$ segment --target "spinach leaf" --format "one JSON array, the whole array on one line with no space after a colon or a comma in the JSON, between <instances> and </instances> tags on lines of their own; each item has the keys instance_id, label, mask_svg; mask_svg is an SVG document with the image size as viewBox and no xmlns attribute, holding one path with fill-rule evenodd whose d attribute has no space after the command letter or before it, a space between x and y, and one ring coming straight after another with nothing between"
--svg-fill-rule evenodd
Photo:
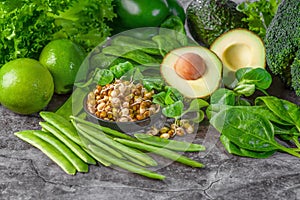
<instances>
[{"instance_id":1,"label":"spinach leaf","mask_svg":"<svg viewBox=\"0 0 300 200\"><path fill-rule=\"evenodd\" d=\"M165 83L164 82L161 77L155 77L153 78L144 78L143 81L143 86L149 91L153 90L153 89L157 91L162 91L164 88Z\"/></svg>"},{"instance_id":2,"label":"spinach leaf","mask_svg":"<svg viewBox=\"0 0 300 200\"><path fill-rule=\"evenodd\" d=\"M300 134L297 129L296 127L291 127L289 126L285 127L281 127L273 124L274 130L274 134L277 135L281 135L296 136L300 136Z\"/></svg>"},{"instance_id":3,"label":"spinach leaf","mask_svg":"<svg viewBox=\"0 0 300 200\"><path fill-rule=\"evenodd\" d=\"M161 25L159 30L159 34L153 37L152 38L152 39L157 45L159 49L162 56L165 56L168 52L172 50L183 46L187 46L188 42L188 38L185 30L184 25L181 20L178 16L171 16L165 20Z\"/></svg>"},{"instance_id":4,"label":"spinach leaf","mask_svg":"<svg viewBox=\"0 0 300 200\"><path fill-rule=\"evenodd\" d=\"M166 90L165 103L166 105L170 105L175 103L177 101L183 101L183 97L181 93L176 89L172 87L167 86L164 88L168 89Z\"/></svg>"},{"instance_id":5,"label":"spinach leaf","mask_svg":"<svg viewBox=\"0 0 300 200\"><path fill-rule=\"evenodd\" d=\"M96 73L94 78L97 82L99 85L103 86L110 83L114 80L114 75L110 70L106 69L102 69L100 70Z\"/></svg>"},{"instance_id":6,"label":"spinach leaf","mask_svg":"<svg viewBox=\"0 0 300 200\"><path fill-rule=\"evenodd\" d=\"M247 84L243 83L245 84L239 84L234 88L234 92L238 93L236 94L245 95L247 97L253 95L255 91L255 84Z\"/></svg>"},{"instance_id":7,"label":"spinach leaf","mask_svg":"<svg viewBox=\"0 0 300 200\"><path fill-rule=\"evenodd\" d=\"M187 107L189 108L185 110L184 113L193 112L198 112L201 108L206 107L209 105L208 102L204 101L206 100L200 99L193 99L190 103L189 107Z\"/></svg>"},{"instance_id":8,"label":"spinach leaf","mask_svg":"<svg viewBox=\"0 0 300 200\"><path fill-rule=\"evenodd\" d=\"M245 156L247 157L256 158L267 158L271 156L276 152L275 150L269 151L264 152L252 151L246 149L240 148L241 153Z\"/></svg>"},{"instance_id":9,"label":"spinach leaf","mask_svg":"<svg viewBox=\"0 0 300 200\"><path fill-rule=\"evenodd\" d=\"M234 89L234 91L241 95L250 96L255 92L255 88L261 91L265 94L267 95L267 93L265 90L269 88L272 82L272 78L270 74L263 68L242 68L238 70L237 70L235 74L238 81L237 85Z\"/></svg>"},{"instance_id":10,"label":"spinach leaf","mask_svg":"<svg viewBox=\"0 0 300 200\"><path fill-rule=\"evenodd\" d=\"M236 105L241 106L251 106L251 105L250 101L244 98L241 98L241 97L237 99Z\"/></svg>"},{"instance_id":11,"label":"spinach leaf","mask_svg":"<svg viewBox=\"0 0 300 200\"><path fill-rule=\"evenodd\" d=\"M166 106L165 105L165 100L166 92L163 91L159 93L153 95L152 98L153 98L152 101L154 104L158 104L162 107Z\"/></svg>"},{"instance_id":12,"label":"spinach leaf","mask_svg":"<svg viewBox=\"0 0 300 200\"><path fill-rule=\"evenodd\" d=\"M231 90L224 88L220 88L213 93L210 98L210 103L213 104L218 104L231 105L235 105L237 96L236 93Z\"/></svg>"},{"instance_id":13,"label":"spinach leaf","mask_svg":"<svg viewBox=\"0 0 300 200\"><path fill-rule=\"evenodd\" d=\"M111 72L114 74L115 78L119 78L118 79L122 76L127 72L130 70L131 70L135 67L128 61L125 62L121 63L120 63L111 67L110 68Z\"/></svg>"},{"instance_id":14,"label":"spinach leaf","mask_svg":"<svg viewBox=\"0 0 300 200\"><path fill-rule=\"evenodd\" d=\"M187 44L185 43L187 39L186 33L184 25L179 17L177 16L172 15L163 22L159 27L164 28L159 30L160 32L160 34L167 33L169 33L170 30L174 30L175 31L183 36L185 36L184 39L183 45Z\"/></svg>"},{"instance_id":15,"label":"spinach leaf","mask_svg":"<svg viewBox=\"0 0 300 200\"><path fill-rule=\"evenodd\" d=\"M184 106L182 102L183 101L178 101L172 104L168 105L162 109L162 112L166 117L175 118L175 119L180 117L181 116L183 112Z\"/></svg>"},{"instance_id":16,"label":"spinach leaf","mask_svg":"<svg viewBox=\"0 0 300 200\"><path fill-rule=\"evenodd\" d=\"M242 82L249 84L255 84L256 87L262 89L268 89L270 86L272 82L272 78L271 76L265 69L261 68L254 68L244 74L239 81Z\"/></svg>"},{"instance_id":17,"label":"spinach leaf","mask_svg":"<svg viewBox=\"0 0 300 200\"><path fill-rule=\"evenodd\" d=\"M300 157L300 154L293 150L281 145L275 140L274 135L274 128L270 121L265 118L261 115L258 115L254 113L242 111L239 108L234 107L225 109L220 112L213 117L210 122L218 131L224 135L231 141L238 146L245 149L254 151L265 152L277 150L285 151L286 152L297 157Z\"/></svg>"},{"instance_id":18,"label":"spinach leaf","mask_svg":"<svg viewBox=\"0 0 300 200\"><path fill-rule=\"evenodd\" d=\"M255 99L255 104L258 105L265 105L278 117L282 120L285 121L290 124L296 126L299 131L300 129L300 110L299 106L293 103L286 100L280 99L276 97L272 96L266 96L262 97L259 97Z\"/></svg>"},{"instance_id":19,"label":"spinach leaf","mask_svg":"<svg viewBox=\"0 0 300 200\"><path fill-rule=\"evenodd\" d=\"M209 105L206 111L206 113L209 119L213 116L222 111L223 110L230 108L235 108L239 110L241 111L239 112L250 112L257 115L261 115L265 117L268 120L284 126L290 126L293 124L288 123L280 118L271 111L267 107L263 105L259 106L235 106L216 104L212 104L210 105Z\"/></svg>"},{"instance_id":20,"label":"spinach leaf","mask_svg":"<svg viewBox=\"0 0 300 200\"><path fill-rule=\"evenodd\" d=\"M253 69L254 68L246 67L245 68L241 68L236 71L235 74L236 77L239 82L241 79L242 79L244 75Z\"/></svg>"},{"instance_id":21,"label":"spinach leaf","mask_svg":"<svg viewBox=\"0 0 300 200\"><path fill-rule=\"evenodd\" d=\"M229 140L225 135L221 135L220 138L220 140L223 145L228 153L233 154L240 156L248 157L253 158L267 158L273 155L275 153L274 149L273 151L260 152L256 151L252 151L241 148L236 145Z\"/></svg>"},{"instance_id":22,"label":"spinach leaf","mask_svg":"<svg viewBox=\"0 0 300 200\"><path fill-rule=\"evenodd\" d=\"M76 87L83 88L87 87L92 84L94 83L98 84L102 86L112 82L114 80L114 76L112 72L108 69L102 69L96 68L92 73L90 78L85 82L78 82L74 84Z\"/></svg>"}]
</instances>

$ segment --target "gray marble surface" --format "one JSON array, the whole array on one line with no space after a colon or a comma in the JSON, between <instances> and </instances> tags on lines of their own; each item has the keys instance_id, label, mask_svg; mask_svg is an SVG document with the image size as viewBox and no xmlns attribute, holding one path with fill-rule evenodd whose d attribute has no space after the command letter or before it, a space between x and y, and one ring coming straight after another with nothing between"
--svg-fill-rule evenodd
<instances>
[{"instance_id":1,"label":"gray marble surface","mask_svg":"<svg viewBox=\"0 0 300 200\"><path fill-rule=\"evenodd\" d=\"M27 129L41 129L37 123L41 120L38 115L24 116L13 113L0 105L0 199L95 199L116 200L125 199L129 200L138 199L151 200L220 199L240 200L245 199L253 199L258 200L269 199L276 200L287 199L291 200L300 199L300 159L279 152L268 159L251 159L234 156L227 154L218 139L218 134L208 125L207 121L201 124L194 142L204 144L207 148L206 152L185 154L188 156L205 164L205 169L195 169L176 163L170 163L159 169L158 172L168 177L163 181L155 181L133 174L122 171L101 166L90 166L88 173L79 173L74 176L67 175L54 163L39 150L13 136L14 132ZM271 88L270 93L298 103L300 99L295 97L294 93L285 89L279 81L275 80ZM49 106L48 110L53 110L65 100L66 96L55 96Z\"/></svg>"}]
</instances>

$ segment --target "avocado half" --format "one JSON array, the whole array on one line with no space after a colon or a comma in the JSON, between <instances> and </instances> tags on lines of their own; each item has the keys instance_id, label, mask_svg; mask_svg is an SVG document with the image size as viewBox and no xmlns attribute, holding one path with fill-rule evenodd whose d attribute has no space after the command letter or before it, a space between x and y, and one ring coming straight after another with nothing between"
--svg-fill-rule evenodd
<instances>
[{"instance_id":1,"label":"avocado half","mask_svg":"<svg viewBox=\"0 0 300 200\"><path fill-rule=\"evenodd\" d=\"M215 90L219 88L221 82L222 76L222 63L220 60L213 52L206 48L201 46L196 46L194 47L184 47L176 49L170 52L165 56L161 65L161 74L167 83L171 86L175 88L181 93L185 96L189 98L203 98L208 96L212 94Z\"/></svg>"},{"instance_id":2,"label":"avocado half","mask_svg":"<svg viewBox=\"0 0 300 200\"><path fill-rule=\"evenodd\" d=\"M252 32L248 30L244 29L233 29L223 34L215 40L211 46L210 45L210 50L214 52L221 60L223 64L223 82L225 86L229 87L233 87L235 83L236 78L235 73L238 69L246 67L257 67L266 68L266 59L265 47L263 42L259 36Z\"/></svg>"}]
</instances>

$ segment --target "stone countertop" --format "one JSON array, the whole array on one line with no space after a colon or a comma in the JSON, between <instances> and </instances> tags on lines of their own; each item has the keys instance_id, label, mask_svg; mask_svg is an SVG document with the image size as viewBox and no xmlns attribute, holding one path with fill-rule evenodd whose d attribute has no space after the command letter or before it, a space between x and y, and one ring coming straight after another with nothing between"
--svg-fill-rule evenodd
<instances>
[{"instance_id":1,"label":"stone countertop","mask_svg":"<svg viewBox=\"0 0 300 200\"><path fill-rule=\"evenodd\" d=\"M163 200L200 199L270 199L275 200L287 199L291 200L300 199L300 159L283 153L277 153L267 159L253 159L234 156L227 154L218 139L219 134L205 122L200 125L199 130L194 142L203 144L207 147L207 151L199 153L187 153L186 155L205 164L205 169L195 169L176 163L170 163L159 169L158 173L164 174L167 178L163 181L156 181L134 174L98 165L91 165L88 173L78 173L74 176L68 175L39 150L15 137L13 133L17 131L29 129L40 129L38 122L42 120L37 114L29 116L15 114L0 105L0 199L99 199L108 199L112 200L125 199ZM286 89L276 78L269 93L298 103L300 99L295 97L294 93ZM47 109L52 111L65 100L67 96L55 96Z\"/></svg>"}]
</instances>

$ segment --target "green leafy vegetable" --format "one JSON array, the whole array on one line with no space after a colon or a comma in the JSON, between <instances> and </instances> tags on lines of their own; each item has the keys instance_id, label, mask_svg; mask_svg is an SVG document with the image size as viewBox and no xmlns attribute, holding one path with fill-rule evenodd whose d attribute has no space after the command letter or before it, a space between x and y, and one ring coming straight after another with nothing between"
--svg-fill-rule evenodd
<instances>
[{"instance_id":1,"label":"green leafy vegetable","mask_svg":"<svg viewBox=\"0 0 300 200\"><path fill-rule=\"evenodd\" d=\"M107 20L111 20L114 16L111 0L61 0L10 0L8 1L1 1L0 8L0 30L1 34L0 53L0 66L13 59L24 57L28 57L38 59L40 52L45 45L52 40L60 38L68 38L81 45L88 51L97 45L110 34L110 30L106 23Z\"/></svg>"},{"instance_id":2,"label":"green leafy vegetable","mask_svg":"<svg viewBox=\"0 0 300 200\"><path fill-rule=\"evenodd\" d=\"M286 100L280 99L276 97L272 96L266 96L262 97L258 97L255 101L256 105L265 105L278 117L284 121L288 122L287 123L295 125L297 128L299 132L300 130L300 117L299 119L300 113L300 107L295 104Z\"/></svg>"},{"instance_id":3,"label":"green leafy vegetable","mask_svg":"<svg viewBox=\"0 0 300 200\"><path fill-rule=\"evenodd\" d=\"M184 107L184 103L183 105L182 101L177 101L172 104L166 106L162 109L162 113L167 117L174 118L178 118L182 115Z\"/></svg>"},{"instance_id":4,"label":"green leafy vegetable","mask_svg":"<svg viewBox=\"0 0 300 200\"><path fill-rule=\"evenodd\" d=\"M157 91L159 91L163 90L163 89L165 85L165 84L161 77L157 77L152 78L144 78L143 81L143 86L149 91L153 90L153 89Z\"/></svg>"},{"instance_id":5,"label":"green leafy vegetable","mask_svg":"<svg viewBox=\"0 0 300 200\"><path fill-rule=\"evenodd\" d=\"M267 152L277 150L283 151L300 158L300 154L286 147L281 145L275 140L274 135L274 128L271 122L262 116L254 113L242 111L238 108L233 107L228 109L223 110L212 118L210 121L213 126L220 132L224 135L231 141L238 146L248 150L254 151Z\"/></svg>"},{"instance_id":6,"label":"green leafy vegetable","mask_svg":"<svg viewBox=\"0 0 300 200\"><path fill-rule=\"evenodd\" d=\"M220 88L213 93L210 98L210 103L213 104L218 104L231 105L235 105L237 96L235 92L231 90L224 88Z\"/></svg>"},{"instance_id":7,"label":"green leafy vegetable","mask_svg":"<svg viewBox=\"0 0 300 200\"><path fill-rule=\"evenodd\" d=\"M116 79L117 77L118 79L122 76L127 72L133 69L134 67L130 62L126 61L127 62L117 64L117 65L111 67L110 70L114 75Z\"/></svg>"},{"instance_id":8,"label":"green leafy vegetable","mask_svg":"<svg viewBox=\"0 0 300 200\"><path fill-rule=\"evenodd\" d=\"M251 96L255 91L256 88L266 94L268 93L265 90L269 88L272 82L272 78L271 76L265 69L261 68L242 68L236 71L236 77L238 81L237 85L233 90L239 94L241 94L247 96Z\"/></svg>"},{"instance_id":9,"label":"green leafy vegetable","mask_svg":"<svg viewBox=\"0 0 300 200\"><path fill-rule=\"evenodd\" d=\"M187 45L189 41L188 40L185 30L184 25L181 20L178 16L170 16L165 22L161 24L161 28L159 30L159 34L153 37L152 40L155 41L158 45L161 55L164 56L170 51L177 48Z\"/></svg>"},{"instance_id":10,"label":"green leafy vegetable","mask_svg":"<svg viewBox=\"0 0 300 200\"><path fill-rule=\"evenodd\" d=\"M270 74L265 69L261 68L249 68L251 69L246 68L242 68L238 70L237 69L236 75L237 73L237 78L239 82L239 84L253 84L259 89L268 89L270 86L272 82L272 78Z\"/></svg>"},{"instance_id":11,"label":"green leafy vegetable","mask_svg":"<svg viewBox=\"0 0 300 200\"><path fill-rule=\"evenodd\" d=\"M243 18L242 21L244 21L248 23L249 30L253 31L254 32L264 39L266 34L266 30L268 27L271 21L275 15L279 4L281 0L264 0L252 1L246 0L248 1L243 2L237 6L237 10L245 14L247 17Z\"/></svg>"},{"instance_id":12,"label":"green leafy vegetable","mask_svg":"<svg viewBox=\"0 0 300 200\"><path fill-rule=\"evenodd\" d=\"M112 73L113 72L107 69L101 69L103 70L99 70L95 77L96 81L98 80L98 82L97 83L102 86L103 86L110 83L114 80L114 74Z\"/></svg>"},{"instance_id":13,"label":"green leafy vegetable","mask_svg":"<svg viewBox=\"0 0 300 200\"><path fill-rule=\"evenodd\" d=\"M300 17L300 0L286 0L281 2L276 13L276 14L267 30L265 42L266 52L266 59L268 67L273 74L280 77L282 81L287 85L285 86L292 88L296 93L296 95L300 96L300 54L300 50L299 46L300 42Z\"/></svg>"},{"instance_id":14,"label":"green leafy vegetable","mask_svg":"<svg viewBox=\"0 0 300 200\"><path fill-rule=\"evenodd\" d=\"M165 100L166 92L163 91L157 94L154 94L153 97L152 102L156 104L158 104L162 107L165 106Z\"/></svg>"},{"instance_id":15,"label":"green leafy vegetable","mask_svg":"<svg viewBox=\"0 0 300 200\"><path fill-rule=\"evenodd\" d=\"M238 94L245 95L247 97L253 95L255 91L255 84L241 84L237 86L234 89L234 91Z\"/></svg>"},{"instance_id":16,"label":"green leafy vegetable","mask_svg":"<svg viewBox=\"0 0 300 200\"><path fill-rule=\"evenodd\" d=\"M272 151L263 152L253 151L248 150L241 148L230 141L225 135L221 135L220 138L220 140L228 153L235 154L235 155L248 157L255 158L267 158L273 155L275 152L274 150Z\"/></svg>"}]
</instances>

